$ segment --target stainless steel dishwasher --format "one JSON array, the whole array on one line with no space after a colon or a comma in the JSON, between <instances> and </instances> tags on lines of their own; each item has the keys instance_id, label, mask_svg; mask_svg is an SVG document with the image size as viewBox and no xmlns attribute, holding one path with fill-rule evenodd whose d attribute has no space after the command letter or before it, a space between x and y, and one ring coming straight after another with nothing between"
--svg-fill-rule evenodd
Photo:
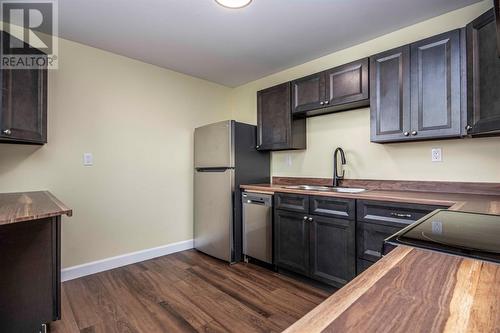
<instances>
[{"instance_id":1,"label":"stainless steel dishwasher","mask_svg":"<svg viewBox=\"0 0 500 333\"><path fill-rule=\"evenodd\" d=\"M244 258L251 257L266 263L273 264L272 251L272 226L273 196L265 194L244 192L242 195L243 217L243 250Z\"/></svg>"}]
</instances>

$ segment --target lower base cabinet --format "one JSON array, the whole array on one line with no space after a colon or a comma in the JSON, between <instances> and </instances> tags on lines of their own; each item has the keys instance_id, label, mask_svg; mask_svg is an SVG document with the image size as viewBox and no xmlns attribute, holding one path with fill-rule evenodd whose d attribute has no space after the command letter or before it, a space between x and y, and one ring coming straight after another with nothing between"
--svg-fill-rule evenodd
<instances>
[{"instance_id":1,"label":"lower base cabinet","mask_svg":"<svg viewBox=\"0 0 500 333\"><path fill-rule=\"evenodd\" d=\"M344 285L382 258L384 240L402 229L435 210L447 207L439 206L339 198L334 197L281 193L275 193L274 226L274 256L276 266L338 288Z\"/></svg>"},{"instance_id":2,"label":"lower base cabinet","mask_svg":"<svg viewBox=\"0 0 500 333\"><path fill-rule=\"evenodd\" d=\"M0 259L0 332L38 332L42 330L42 326L46 324L61 318L60 238L60 216L55 217L4 225L0 228L0 242L1 246Z\"/></svg>"},{"instance_id":3,"label":"lower base cabinet","mask_svg":"<svg viewBox=\"0 0 500 333\"><path fill-rule=\"evenodd\" d=\"M362 200L357 200L357 224L356 228L357 252L357 274L361 273L372 265L381 258L383 254L384 240L389 237L428 214L437 209L448 208L441 206L426 205Z\"/></svg>"},{"instance_id":4,"label":"lower base cabinet","mask_svg":"<svg viewBox=\"0 0 500 333\"><path fill-rule=\"evenodd\" d=\"M346 284L354 277L356 272L354 202L345 199L321 198L279 193L275 195L276 205L274 220L274 256L277 267L291 271L339 288ZM285 207L290 210L280 209L280 207ZM320 213L314 214L309 213L313 211ZM292 201L298 204L291 205Z\"/></svg>"}]
</instances>

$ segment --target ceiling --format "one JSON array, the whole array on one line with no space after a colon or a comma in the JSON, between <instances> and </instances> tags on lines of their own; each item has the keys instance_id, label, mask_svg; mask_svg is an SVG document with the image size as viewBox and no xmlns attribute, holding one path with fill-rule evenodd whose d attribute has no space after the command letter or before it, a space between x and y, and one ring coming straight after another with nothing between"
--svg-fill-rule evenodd
<instances>
[{"instance_id":1,"label":"ceiling","mask_svg":"<svg viewBox=\"0 0 500 333\"><path fill-rule=\"evenodd\" d=\"M412 24L479 1L477 0L254 0L249 7L241 9L227 9L216 4L213 0L59 0L59 36L75 41L231 87L240 85L282 70L359 43Z\"/></svg>"}]
</instances>

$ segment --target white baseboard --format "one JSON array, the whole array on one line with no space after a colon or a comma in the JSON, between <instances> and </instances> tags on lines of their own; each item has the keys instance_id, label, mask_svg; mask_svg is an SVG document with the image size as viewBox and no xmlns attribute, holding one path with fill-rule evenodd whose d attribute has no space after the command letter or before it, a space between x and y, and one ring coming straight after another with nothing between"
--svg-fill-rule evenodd
<instances>
[{"instance_id":1,"label":"white baseboard","mask_svg":"<svg viewBox=\"0 0 500 333\"><path fill-rule=\"evenodd\" d=\"M143 250L122 255L108 258L75 266L69 267L61 270L61 279L63 282L85 276L116 268L143 261L185 250L192 249L194 245L193 240L189 240L173 243L158 247Z\"/></svg>"}]
</instances>

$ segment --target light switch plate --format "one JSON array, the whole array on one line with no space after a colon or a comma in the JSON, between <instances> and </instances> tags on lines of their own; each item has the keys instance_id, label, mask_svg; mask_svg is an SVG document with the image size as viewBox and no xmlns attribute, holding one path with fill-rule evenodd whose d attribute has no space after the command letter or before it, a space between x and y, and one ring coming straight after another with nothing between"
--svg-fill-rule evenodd
<instances>
[{"instance_id":1,"label":"light switch plate","mask_svg":"<svg viewBox=\"0 0 500 333\"><path fill-rule=\"evenodd\" d=\"M93 164L93 154L91 153L84 153L83 156L83 165L86 166L92 166Z\"/></svg>"},{"instance_id":2,"label":"light switch plate","mask_svg":"<svg viewBox=\"0 0 500 333\"><path fill-rule=\"evenodd\" d=\"M434 162L442 162L442 149L440 148L432 148L431 151L431 161Z\"/></svg>"}]
</instances>

